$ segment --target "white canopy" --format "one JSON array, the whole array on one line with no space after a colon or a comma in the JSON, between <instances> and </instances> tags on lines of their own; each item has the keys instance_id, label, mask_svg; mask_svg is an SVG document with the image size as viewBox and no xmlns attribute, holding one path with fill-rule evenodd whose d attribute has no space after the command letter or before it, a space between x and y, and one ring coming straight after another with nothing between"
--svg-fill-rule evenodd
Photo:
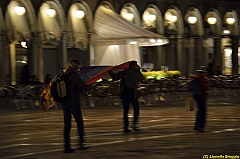
<instances>
[{"instance_id":1,"label":"white canopy","mask_svg":"<svg viewBox=\"0 0 240 159\"><path fill-rule=\"evenodd\" d=\"M93 45L93 49L94 53L92 52L91 61L91 65L113 65L122 63L126 61L132 60L136 60L140 62L139 46L155 46L162 45L168 43L168 39L165 37L154 33L140 27L124 19L118 14L112 10L104 6L100 6L96 11L95 16L93 30L94 28L94 33L91 37L91 45Z\"/></svg>"}]
</instances>

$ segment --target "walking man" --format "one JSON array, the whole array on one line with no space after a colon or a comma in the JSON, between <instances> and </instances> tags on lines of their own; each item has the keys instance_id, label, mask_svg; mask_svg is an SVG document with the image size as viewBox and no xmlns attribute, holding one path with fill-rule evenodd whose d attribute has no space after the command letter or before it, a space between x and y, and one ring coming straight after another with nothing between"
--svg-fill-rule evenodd
<instances>
[{"instance_id":1,"label":"walking man","mask_svg":"<svg viewBox=\"0 0 240 159\"><path fill-rule=\"evenodd\" d=\"M132 127L134 131L138 131L137 125L139 114L139 105L138 100L139 94L137 90L138 86L138 82L141 82L143 79L142 73L140 72L140 68L137 63L137 61L130 61L129 66L129 68L123 71L121 71L115 74L111 71L110 70L109 74L113 80L121 80L120 83L120 91L123 107L123 123L124 125L123 130L126 134L127 133L132 131L127 127L129 126L128 115L130 103L132 104L134 112L133 123Z\"/></svg>"},{"instance_id":2,"label":"walking man","mask_svg":"<svg viewBox=\"0 0 240 159\"><path fill-rule=\"evenodd\" d=\"M89 89L88 85L85 84L81 79L77 72L80 68L80 63L78 59L71 58L68 63L67 69L64 73L69 76L70 84L72 92L70 98L69 96L69 100L63 103L62 103L64 118L64 152L67 153L71 153L75 150L71 148L70 143L70 134L72 115L73 115L77 124L79 139L80 150L85 150L88 148L83 144L84 142L84 126L83 119L80 107L80 95L81 91L88 91Z\"/></svg>"}]
</instances>

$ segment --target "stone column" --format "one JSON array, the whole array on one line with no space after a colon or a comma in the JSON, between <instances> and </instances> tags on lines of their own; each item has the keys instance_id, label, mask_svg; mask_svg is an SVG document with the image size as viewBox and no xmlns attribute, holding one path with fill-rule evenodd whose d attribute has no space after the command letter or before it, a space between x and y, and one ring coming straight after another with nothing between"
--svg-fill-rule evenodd
<instances>
[{"instance_id":1,"label":"stone column","mask_svg":"<svg viewBox=\"0 0 240 159\"><path fill-rule=\"evenodd\" d=\"M203 60L204 62L203 57L204 59L203 54L204 54L203 49L203 41L202 37L199 37L195 38L195 43L194 41L195 49L195 67L194 67L196 71L201 65L204 65Z\"/></svg>"},{"instance_id":2,"label":"stone column","mask_svg":"<svg viewBox=\"0 0 240 159\"><path fill-rule=\"evenodd\" d=\"M63 32L62 35L62 39L61 43L62 41L61 48L62 46L61 50L62 56L61 55L62 59L62 60L59 66L61 67L59 68L65 68L67 64L68 60L67 57L68 59L67 54L67 36L66 32Z\"/></svg>"},{"instance_id":3,"label":"stone column","mask_svg":"<svg viewBox=\"0 0 240 159\"><path fill-rule=\"evenodd\" d=\"M166 57L165 54L163 50L163 47L162 46L158 46L156 49L158 58L157 59L158 61L156 62L156 66L157 67L153 66L158 69L156 70L161 70L161 66L165 66L166 62L165 64Z\"/></svg>"},{"instance_id":4,"label":"stone column","mask_svg":"<svg viewBox=\"0 0 240 159\"><path fill-rule=\"evenodd\" d=\"M182 58L182 62L183 64L182 63L183 71L181 72L182 74L183 75L188 76L190 73L190 48L191 46L189 37L187 37L183 39L183 47L184 51L183 51L184 53Z\"/></svg>"},{"instance_id":5,"label":"stone column","mask_svg":"<svg viewBox=\"0 0 240 159\"><path fill-rule=\"evenodd\" d=\"M0 32L0 65L1 63L0 72L0 86L4 85L5 83L5 74L4 67L6 63L4 61L4 46L3 42L4 42L3 34L4 33Z\"/></svg>"},{"instance_id":6,"label":"stone column","mask_svg":"<svg viewBox=\"0 0 240 159\"><path fill-rule=\"evenodd\" d=\"M221 38L219 37L217 38L215 38L214 41L214 61L215 59L214 63L215 62L214 66L220 66L221 71L222 70L223 64L223 58L221 48ZM214 67L213 68L214 70Z\"/></svg>"},{"instance_id":7,"label":"stone column","mask_svg":"<svg viewBox=\"0 0 240 159\"><path fill-rule=\"evenodd\" d=\"M232 75L237 75L238 73L238 66L239 68L238 63L238 44L239 40L238 37L233 37L231 38L232 42Z\"/></svg>"},{"instance_id":8,"label":"stone column","mask_svg":"<svg viewBox=\"0 0 240 159\"><path fill-rule=\"evenodd\" d=\"M182 74L184 71L183 62L184 58L183 51L183 41L182 36L177 36L177 70L179 70Z\"/></svg>"},{"instance_id":9,"label":"stone column","mask_svg":"<svg viewBox=\"0 0 240 159\"><path fill-rule=\"evenodd\" d=\"M37 75L38 79L39 77L38 66L39 60L38 62L37 47L37 39L36 34L32 33L30 45L28 45L27 54L28 58L28 62L30 73L30 75L34 75L33 74Z\"/></svg>"},{"instance_id":10,"label":"stone column","mask_svg":"<svg viewBox=\"0 0 240 159\"><path fill-rule=\"evenodd\" d=\"M175 69L176 65L176 53L175 44L176 46L175 41L175 39L169 39L169 46L168 51L166 57L167 55L167 65L170 66L169 70L171 70Z\"/></svg>"},{"instance_id":11,"label":"stone column","mask_svg":"<svg viewBox=\"0 0 240 159\"><path fill-rule=\"evenodd\" d=\"M10 44L10 64L11 72L10 70L11 74L11 85L15 85L17 84L16 79L16 55L15 42L14 42Z\"/></svg>"}]
</instances>

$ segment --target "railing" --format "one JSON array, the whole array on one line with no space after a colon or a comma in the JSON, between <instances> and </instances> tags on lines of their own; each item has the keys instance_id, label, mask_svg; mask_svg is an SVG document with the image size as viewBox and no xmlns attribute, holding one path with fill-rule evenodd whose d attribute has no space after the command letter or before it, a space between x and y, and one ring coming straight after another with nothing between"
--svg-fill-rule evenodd
<instances>
[{"instance_id":1,"label":"railing","mask_svg":"<svg viewBox=\"0 0 240 159\"><path fill-rule=\"evenodd\" d=\"M185 101L185 99L188 94L188 89L191 78L181 77L178 80L174 79L166 78L159 80L145 80L139 84L139 90L142 95L139 99L140 104L151 105L158 104L163 105L168 103L173 104L178 102ZM36 108L41 106L40 94L44 89L46 85L22 86L24 85L12 86L7 86L7 85L0 88L0 102L1 108L15 108L19 109L26 108ZM106 81L104 82L94 83L91 87L91 91L90 95L86 96L81 95L81 106L84 107L117 106L121 106L121 101L119 97L119 82L110 82ZM221 97L229 97L240 96L240 76L221 76L217 77L206 78L209 89L209 98ZM60 104L56 104L56 108L60 108Z\"/></svg>"}]
</instances>

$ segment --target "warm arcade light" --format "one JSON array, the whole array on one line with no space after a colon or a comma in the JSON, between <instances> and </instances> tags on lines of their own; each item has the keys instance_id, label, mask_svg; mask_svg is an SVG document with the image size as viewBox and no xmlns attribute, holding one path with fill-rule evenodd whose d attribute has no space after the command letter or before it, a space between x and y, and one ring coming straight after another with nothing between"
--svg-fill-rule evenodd
<instances>
[{"instance_id":1,"label":"warm arcade light","mask_svg":"<svg viewBox=\"0 0 240 159\"><path fill-rule=\"evenodd\" d=\"M152 14L148 14L147 17L150 22L154 22L156 19L156 15Z\"/></svg>"},{"instance_id":2,"label":"warm arcade light","mask_svg":"<svg viewBox=\"0 0 240 159\"><path fill-rule=\"evenodd\" d=\"M195 16L192 16L188 17L188 20L189 24L195 24L197 22L197 18Z\"/></svg>"},{"instance_id":3,"label":"warm arcade light","mask_svg":"<svg viewBox=\"0 0 240 159\"><path fill-rule=\"evenodd\" d=\"M152 43L156 43L156 40L154 39L150 39L151 44Z\"/></svg>"},{"instance_id":4,"label":"warm arcade light","mask_svg":"<svg viewBox=\"0 0 240 159\"><path fill-rule=\"evenodd\" d=\"M215 17L209 17L207 20L208 23L212 25L216 24L217 20Z\"/></svg>"},{"instance_id":5,"label":"warm arcade light","mask_svg":"<svg viewBox=\"0 0 240 159\"><path fill-rule=\"evenodd\" d=\"M77 18L82 19L85 15L84 11L80 10L76 10L75 13Z\"/></svg>"},{"instance_id":6,"label":"warm arcade light","mask_svg":"<svg viewBox=\"0 0 240 159\"><path fill-rule=\"evenodd\" d=\"M235 23L235 18L227 18L226 21L227 24L232 25Z\"/></svg>"},{"instance_id":7,"label":"warm arcade light","mask_svg":"<svg viewBox=\"0 0 240 159\"><path fill-rule=\"evenodd\" d=\"M230 34L230 31L228 30L224 30L223 33L226 34Z\"/></svg>"},{"instance_id":8,"label":"warm arcade light","mask_svg":"<svg viewBox=\"0 0 240 159\"><path fill-rule=\"evenodd\" d=\"M177 16L173 15L169 15L168 17L167 15L167 20L169 20L171 22L175 23L177 20Z\"/></svg>"},{"instance_id":9,"label":"warm arcade light","mask_svg":"<svg viewBox=\"0 0 240 159\"><path fill-rule=\"evenodd\" d=\"M134 16L133 14L128 12L129 13L125 13L124 18L128 20L132 20Z\"/></svg>"},{"instance_id":10,"label":"warm arcade light","mask_svg":"<svg viewBox=\"0 0 240 159\"><path fill-rule=\"evenodd\" d=\"M49 17L53 18L54 16L55 18L56 12L54 9L50 8L48 9L47 10L47 15L48 13Z\"/></svg>"},{"instance_id":11,"label":"warm arcade light","mask_svg":"<svg viewBox=\"0 0 240 159\"><path fill-rule=\"evenodd\" d=\"M20 6L16 6L14 9L17 15L24 15L26 11L24 7Z\"/></svg>"},{"instance_id":12,"label":"warm arcade light","mask_svg":"<svg viewBox=\"0 0 240 159\"><path fill-rule=\"evenodd\" d=\"M22 47L24 48L28 48L27 45L27 43L22 41L21 44Z\"/></svg>"},{"instance_id":13,"label":"warm arcade light","mask_svg":"<svg viewBox=\"0 0 240 159\"><path fill-rule=\"evenodd\" d=\"M133 45L136 44L138 43L135 41L132 41L129 43Z\"/></svg>"}]
</instances>

